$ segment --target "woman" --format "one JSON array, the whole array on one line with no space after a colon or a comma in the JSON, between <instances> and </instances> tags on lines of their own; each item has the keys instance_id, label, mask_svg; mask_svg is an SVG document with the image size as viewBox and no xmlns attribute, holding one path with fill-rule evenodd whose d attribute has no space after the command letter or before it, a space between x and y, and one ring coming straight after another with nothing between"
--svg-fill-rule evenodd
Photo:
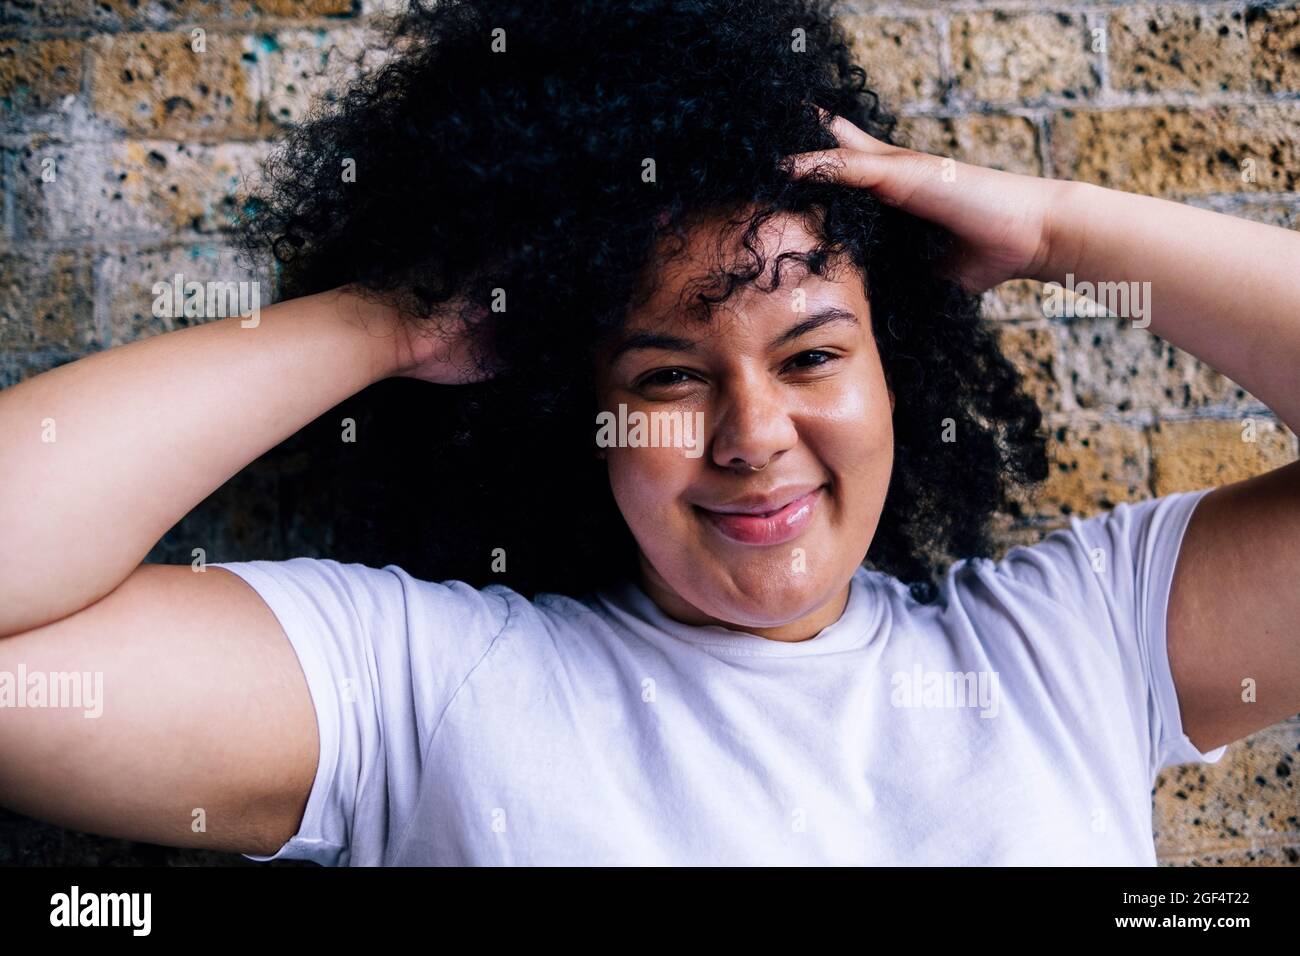
<instances>
[{"instance_id":1,"label":"woman","mask_svg":"<svg viewBox=\"0 0 1300 956\"><path fill-rule=\"evenodd\" d=\"M990 561L987 520L1047 473L1039 414L978 318L976 293L1007 279L1151 284L1133 334L1158 334L1232 377L1296 428L1300 238L1283 231L1123 192L986 170L902 149L829 11L816 2L479 3L416 8L401 26L398 57L289 139L246 223L250 243L273 246L293 297L264 310L255 325L235 316L115 349L42 374L0 395L5 483L0 532L0 671L103 673L103 718L54 709L14 709L0 725L0 803L64 825L153 842L338 864L1153 864L1149 792L1155 772L1171 762L1220 759L1225 745L1299 710L1300 471L1295 464L1234 485L1121 506ZM397 473L406 549L465 563L466 574L421 577L418 562L259 561L189 566L139 564L166 529L250 461L371 384L396 377L453 387L446 501L431 476ZM417 415L401 441L430 442Z\"/></svg>"}]
</instances>

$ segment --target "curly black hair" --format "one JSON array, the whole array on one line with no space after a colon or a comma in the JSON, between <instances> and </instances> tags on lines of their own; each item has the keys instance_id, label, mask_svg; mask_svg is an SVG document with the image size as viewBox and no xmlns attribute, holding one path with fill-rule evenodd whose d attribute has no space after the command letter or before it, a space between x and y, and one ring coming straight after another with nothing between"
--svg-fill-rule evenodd
<instances>
[{"instance_id":1,"label":"curly black hair","mask_svg":"<svg viewBox=\"0 0 1300 956\"><path fill-rule=\"evenodd\" d=\"M605 463L593 456L595 350L647 296L664 241L682 243L687 225L703 214L740 215L748 257L720 264L713 286L697 293L700 317L769 268L751 240L771 216L793 212L815 227L816 248L798 258L817 275L844 255L862 272L886 379L895 396L895 467L868 563L910 584L918 601L934 599L936 575L946 560L990 553L989 522L996 510L1017 511L1018 489L1048 473L1040 412L980 315L979 299L943 276L952 238L936 227L822 176L792 180L779 165L788 154L837 145L812 104L844 117L890 143L896 127L853 55L834 3L811 0L443 0L413 4L393 25L392 56L286 134L241 224L241 241L251 254L273 250L284 294L295 297L352 282L400 305L418 325L451 302L487 304L504 289L506 308L483 319L478 333L507 369L488 382L452 387L395 379L371 387L305 430L292 444L313 462L290 491L307 532L294 539L340 559L401 566L424 579L507 584L526 595L549 591L575 595L635 573L635 545L610 491ZM339 441L340 417L357 420L356 442Z\"/></svg>"}]
</instances>

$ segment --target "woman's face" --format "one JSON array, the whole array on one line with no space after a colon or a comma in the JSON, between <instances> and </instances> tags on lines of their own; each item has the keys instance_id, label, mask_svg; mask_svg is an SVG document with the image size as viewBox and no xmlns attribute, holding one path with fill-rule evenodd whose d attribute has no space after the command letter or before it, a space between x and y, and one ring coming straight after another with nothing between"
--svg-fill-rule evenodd
<instances>
[{"instance_id":1,"label":"woman's face","mask_svg":"<svg viewBox=\"0 0 1300 956\"><path fill-rule=\"evenodd\" d=\"M845 265L824 278L809 274L796 260L782 262L780 286L769 289L772 259L781 252L811 250L815 240L796 216L786 215L770 219L760 237L768 266L765 275L716 308L709 324L683 314L681 292L716 264L719 220L692 230L686 251L661 267L657 291L598 356L597 394L608 423L627 420L622 444L601 448L615 499L640 549L641 586L671 617L689 624L720 624L779 640L796 641L811 637L841 616L851 576L864 559L878 523L893 466L892 397L886 386L860 272ZM639 441L634 428L638 412L647 426ZM604 433L620 440L616 426Z\"/></svg>"}]
</instances>

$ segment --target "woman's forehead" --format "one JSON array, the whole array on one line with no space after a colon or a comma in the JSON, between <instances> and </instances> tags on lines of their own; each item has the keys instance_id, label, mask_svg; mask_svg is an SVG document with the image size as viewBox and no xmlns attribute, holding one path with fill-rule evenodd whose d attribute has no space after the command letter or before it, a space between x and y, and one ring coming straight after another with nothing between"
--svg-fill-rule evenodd
<instances>
[{"instance_id":1,"label":"woman's forehead","mask_svg":"<svg viewBox=\"0 0 1300 956\"><path fill-rule=\"evenodd\" d=\"M632 315L597 354L603 365L613 366L620 358L645 350L699 354L720 349L726 352L738 349L763 353L789 346L804 334L833 325L867 335L871 326L870 307L860 283L827 280L815 275L806 275L797 282L785 282L775 290L759 290L748 286L727 300L704 309L667 308L654 312L643 309Z\"/></svg>"},{"instance_id":2,"label":"woman's forehead","mask_svg":"<svg viewBox=\"0 0 1300 956\"><path fill-rule=\"evenodd\" d=\"M782 211L761 223L752 242L764 265L763 274L737 288L722 302L706 305L699 296L708 293L716 298L721 289L718 279L720 272L752 269L754 258L742 243L746 219L715 217L700 221L687 230L685 244L671 255L659 258L654 265L652 293L631 310L623 327L647 327L693 320L697 323L718 314L801 310L810 299L854 309L865 305L861 272L847 267L844 260L828 262L818 275L807 262L793 256L777 261L785 253L812 255L820 243L803 215Z\"/></svg>"}]
</instances>

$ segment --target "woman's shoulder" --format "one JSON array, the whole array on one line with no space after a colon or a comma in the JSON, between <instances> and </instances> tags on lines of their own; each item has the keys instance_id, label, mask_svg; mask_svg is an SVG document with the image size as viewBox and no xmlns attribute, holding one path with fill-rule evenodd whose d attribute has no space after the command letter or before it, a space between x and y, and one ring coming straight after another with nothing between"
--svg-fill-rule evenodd
<instances>
[{"instance_id":1,"label":"woman's shoulder","mask_svg":"<svg viewBox=\"0 0 1300 956\"><path fill-rule=\"evenodd\" d=\"M523 597L499 583L480 588L458 579L431 580L416 576L397 564L379 566L324 557L298 556L286 559L225 562L210 564L242 577L283 618L303 618L328 625L332 631L361 633L374 638L449 633L470 641L476 635L486 640L500 633Z\"/></svg>"},{"instance_id":2,"label":"woman's shoulder","mask_svg":"<svg viewBox=\"0 0 1300 956\"><path fill-rule=\"evenodd\" d=\"M1086 622L1093 627L1109 623L1127 630L1144 627L1163 612L1185 529L1196 506L1209 488L1119 504L1088 516L1067 515L1064 525L1040 530L1035 540L1017 542L998 555L965 557L950 564L939 582L934 606L940 609L978 607L1005 618L1054 617Z\"/></svg>"},{"instance_id":3,"label":"woman's shoulder","mask_svg":"<svg viewBox=\"0 0 1300 956\"><path fill-rule=\"evenodd\" d=\"M457 579L434 581L413 577L399 567L391 565L386 568L405 582L412 594L427 599L432 596L439 600L456 600L472 604L483 602L498 602L506 615L502 627L525 632L580 630L590 631L594 622L608 620L607 605L601 598L609 589L593 589L576 594L547 591L534 592L518 590L510 579L473 584Z\"/></svg>"},{"instance_id":4,"label":"woman's shoulder","mask_svg":"<svg viewBox=\"0 0 1300 956\"><path fill-rule=\"evenodd\" d=\"M1036 542L1015 544L996 560L987 558L971 561L973 567L1042 587L1060 584L1062 579L1083 574L1090 580L1115 580L1117 575L1138 573L1158 563L1171 563L1176 557L1185 528L1196 505L1210 489L1169 493L1163 496L1118 504L1088 516L1066 514L1064 526L1045 529Z\"/></svg>"}]
</instances>

